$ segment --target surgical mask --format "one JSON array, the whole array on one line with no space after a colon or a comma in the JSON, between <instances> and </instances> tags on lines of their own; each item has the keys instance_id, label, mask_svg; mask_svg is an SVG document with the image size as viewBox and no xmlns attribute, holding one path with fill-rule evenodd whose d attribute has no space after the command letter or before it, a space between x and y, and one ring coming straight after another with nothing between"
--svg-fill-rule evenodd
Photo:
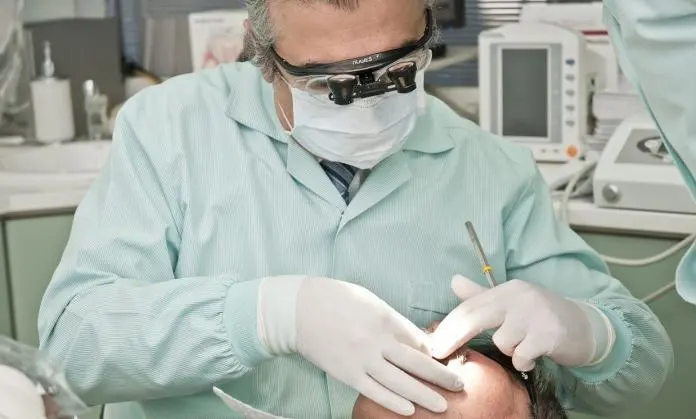
<instances>
[{"instance_id":1,"label":"surgical mask","mask_svg":"<svg viewBox=\"0 0 696 419\"><path fill-rule=\"evenodd\" d=\"M328 99L327 95L314 95L289 85L293 100L294 124L290 124L281 106L281 112L289 126L294 126L289 134L304 148L316 157L330 161L345 163L360 169L371 169L386 158L400 150L415 127L418 117L425 113L426 99L424 88L424 71L419 71L416 78L417 87L415 91L403 94L395 92L391 92L378 96L357 100L351 104L342 106L337 105Z\"/></svg>"}]
</instances>

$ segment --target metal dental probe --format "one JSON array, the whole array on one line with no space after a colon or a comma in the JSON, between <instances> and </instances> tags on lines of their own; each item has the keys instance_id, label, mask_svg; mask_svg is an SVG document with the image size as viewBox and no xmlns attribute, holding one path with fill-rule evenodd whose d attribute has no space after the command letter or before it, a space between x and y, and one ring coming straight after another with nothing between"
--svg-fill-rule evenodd
<instances>
[{"instance_id":1,"label":"metal dental probe","mask_svg":"<svg viewBox=\"0 0 696 419\"><path fill-rule=\"evenodd\" d=\"M479 240L473 225L470 221L466 221L466 226L469 236L475 249L477 253L482 266L483 273L492 288L498 285L496 282L493 275L493 268L489 264L487 258L485 254L482 246Z\"/></svg>"}]
</instances>

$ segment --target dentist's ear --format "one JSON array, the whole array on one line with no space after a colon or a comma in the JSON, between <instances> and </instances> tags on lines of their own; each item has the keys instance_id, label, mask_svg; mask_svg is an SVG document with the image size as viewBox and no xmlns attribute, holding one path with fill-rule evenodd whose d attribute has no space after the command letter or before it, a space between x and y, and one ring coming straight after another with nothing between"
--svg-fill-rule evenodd
<instances>
[{"instance_id":1,"label":"dentist's ear","mask_svg":"<svg viewBox=\"0 0 696 419\"><path fill-rule=\"evenodd\" d=\"M251 25L249 19L245 19L243 22L243 26L245 31L248 32L251 30Z\"/></svg>"}]
</instances>

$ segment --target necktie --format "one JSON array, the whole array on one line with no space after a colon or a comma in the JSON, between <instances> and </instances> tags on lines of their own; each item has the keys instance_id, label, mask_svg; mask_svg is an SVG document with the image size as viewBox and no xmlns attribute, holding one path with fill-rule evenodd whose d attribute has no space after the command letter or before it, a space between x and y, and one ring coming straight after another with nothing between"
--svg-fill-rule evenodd
<instances>
[{"instance_id":1,"label":"necktie","mask_svg":"<svg viewBox=\"0 0 696 419\"><path fill-rule=\"evenodd\" d=\"M347 204L349 199L349 187L357 171L357 168L343 163L338 162L322 161L320 164Z\"/></svg>"}]
</instances>

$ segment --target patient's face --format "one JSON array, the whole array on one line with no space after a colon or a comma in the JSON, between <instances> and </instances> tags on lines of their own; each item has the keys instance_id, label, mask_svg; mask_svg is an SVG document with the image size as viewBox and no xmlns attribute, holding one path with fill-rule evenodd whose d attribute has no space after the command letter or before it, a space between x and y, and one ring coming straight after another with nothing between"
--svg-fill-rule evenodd
<instances>
[{"instance_id":1,"label":"patient's face","mask_svg":"<svg viewBox=\"0 0 696 419\"><path fill-rule=\"evenodd\" d=\"M506 370L493 360L473 350L462 348L445 361L448 368L457 371L465 381L465 391L460 393L453 393L428 383L424 383L444 396L448 403L448 410L444 413L436 414L416 405L416 413L410 418L415 419L526 419L530 418L529 395L523 386L512 378ZM392 412L360 395L354 406L352 419L398 419L403 417Z\"/></svg>"}]
</instances>

